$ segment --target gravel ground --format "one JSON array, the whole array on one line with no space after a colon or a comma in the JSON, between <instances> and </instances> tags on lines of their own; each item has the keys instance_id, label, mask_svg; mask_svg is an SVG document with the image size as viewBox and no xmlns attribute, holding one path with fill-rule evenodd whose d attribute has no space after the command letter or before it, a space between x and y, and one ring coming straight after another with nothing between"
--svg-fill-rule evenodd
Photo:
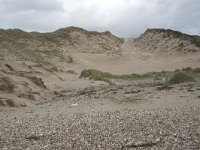
<instances>
[{"instance_id":1,"label":"gravel ground","mask_svg":"<svg viewBox=\"0 0 200 150\"><path fill-rule=\"evenodd\" d=\"M83 113L65 114L61 114L55 117L48 115L37 115L30 117L26 117L10 119L5 118L0 120L0 149L6 150L11 149L15 150L22 149L30 150L60 149L103 149L101 150L108 149L177 149L184 150L195 149L200 149L200 111L199 106L190 106L186 107L181 107L157 109L145 111L146 110L137 111L125 109L117 111L110 111L96 112L92 114Z\"/></svg>"}]
</instances>

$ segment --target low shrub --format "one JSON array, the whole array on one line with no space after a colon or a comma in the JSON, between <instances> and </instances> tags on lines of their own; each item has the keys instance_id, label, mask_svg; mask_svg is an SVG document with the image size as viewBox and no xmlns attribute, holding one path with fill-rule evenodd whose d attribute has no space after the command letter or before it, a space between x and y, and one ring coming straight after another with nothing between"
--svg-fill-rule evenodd
<instances>
[{"instance_id":1,"label":"low shrub","mask_svg":"<svg viewBox=\"0 0 200 150\"><path fill-rule=\"evenodd\" d=\"M193 71L193 73L200 73L200 68L194 68Z\"/></svg>"},{"instance_id":2,"label":"low shrub","mask_svg":"<svg viewBox=\"0 0 200 150\"><path fill-rule=\"evenodd\" d=\"M177 84L187 82L194 82L195 80L192 76L186 73L182 72L177 72L179 73L176 73L170 78L169 83L172 84Z\"/></svg>"},{"instance_id":3,"label":"low shrub","mask_svg":"<svg viewBox=\"0 0 200 150\"><path fill-rule=\"evenodd\" d=\"M177 69L173 72L180 72L182 70L179 69Z\"/></svg>"},{"instance_id":4,"label":"low shrub","mask_svg":"<svg viewBox=\"0 0 200 150\"><path fill-rule=\"evenodd\" d=\"M112 82L108 79L112 78L116 78L118 76L115 76L109 73L100 71L98 70L93 69L89 69L87 70L83 70L81 73L81 74L79 78L89 78L91 80L97 80L104 81L110 83Z\"/></svg>"},{"instance_id":5,"label":"low shrub","mask_svg":"<svg viewBox=\"0 0 200 150\"><path fill-rule=\"evenodd\" d=\"M192 68L190 67L185 67L187 68L182 68L182 71L192 71Z\"/></svg>"}]
</instances>

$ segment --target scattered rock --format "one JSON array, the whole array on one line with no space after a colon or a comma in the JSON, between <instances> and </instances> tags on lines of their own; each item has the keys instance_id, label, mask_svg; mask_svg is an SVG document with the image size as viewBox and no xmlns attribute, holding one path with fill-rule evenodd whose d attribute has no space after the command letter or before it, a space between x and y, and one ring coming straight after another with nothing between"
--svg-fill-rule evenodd
<instances>
[{"instance_id":1,"label":"scattered rock","mask_svg":"<svg viewBox=\"0 0 200 150\"><path fill-rule=\"evenodd\" d=\"M70 105L74 107L78 106L78 103L75 103L73 104Z\"/></svg>"},{"instance_id":2,"label":"scattered rock","mask_svg":"<svg viewBox=\"0 0 200 150\"><path fill-rule=\"evenodd\" d=\"M193 92L195 90L191 89L186 90L189 92Z\"/></svg>"},{"instance_id":3,"label":"scattered rock","mask_svg":"<svg viewBox=\"0 0 200 150\"><path fill-rule=\"evenodd\" d=\"M157 142L150 142L142 143L144 142L133 143L129 143L125 146L122 147L122 149L131 148L146 148L151 147L156 145L159 141Z\"/></svg>"},{"instance_id":4,"label":"scattered rock","mask_svg":"<svg viewBox=\"0 0 200 150\"><path fill-rule=\"evenodd\" d=\"M39 136L33 135L29 135L31 136L27 136L26 139L29 140L39 140L41 138Z\"/></svg>"},{"instance_id":5,"label":"scattered rock","mask_svg":"<svg viewBox=\"0 0 200 150\"><path fill-rule=\"evenodd\" d=\"M140 90L134 90L136 91L132 90L129 92L124 92L124 94L131 94L140 93L142 91Z\"/></svg>"}]
</instances>

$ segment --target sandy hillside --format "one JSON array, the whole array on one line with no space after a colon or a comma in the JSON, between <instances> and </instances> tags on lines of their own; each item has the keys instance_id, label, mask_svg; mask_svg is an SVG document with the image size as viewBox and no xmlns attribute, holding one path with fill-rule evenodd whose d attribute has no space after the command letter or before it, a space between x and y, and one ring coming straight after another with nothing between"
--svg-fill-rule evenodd
<instances>
[{"instance_id":1,"label":"sandy hillside","mask_svg":"<svg viewBox=\"0 0 200 150\"><path fill-rule=\"evenodd\" d=\"M82 89L91 85L105 84L100 82L94 82L82 79L79 79L80 72L85 69L96 69L116 74L147 73L145 72L180 69L184 67L199 67L200 61L200 57L199 37L183 34L182 33L170 30L158 29L148 29L146 32L136 39L132 38L126 39L118 38L107 31L102 33L87 31L83 29L74 27L69 27L67 28L63 28L50 33L26 32L18 29L0 30L0 58L1 56L0 74L3 81L6 76L8 82L12 83L12 90L10 91L5 88L1 92L2 100L9 99L9 95L15 96L16 101L20 101L19 105L28 105L29 101L25 104L20 103L25 99L32 100L36 100L40 99L46 95L57 94L58 91L67 90Z\"/></svg>"},{"instance_id":2,"label":"sandy hillside","mask_svg":"<svg viewBox=\"0 0 200 150\"><path fill-rule=\"evenodd\" d=\"M97 149L101 150L106 149L153 149L181 149L185 150L192 149L200 149L200 108L200 44L200 37L184 34L176 31L161 29L149 29L138 38L129 38L125 39L116 37L107 31L101 33L73 27L59 29L51 33L26 32L18 29L0 30L0 149L9 149L18 150L25 149L30 150L47 149Z\"/></svg>"}]
</instances>

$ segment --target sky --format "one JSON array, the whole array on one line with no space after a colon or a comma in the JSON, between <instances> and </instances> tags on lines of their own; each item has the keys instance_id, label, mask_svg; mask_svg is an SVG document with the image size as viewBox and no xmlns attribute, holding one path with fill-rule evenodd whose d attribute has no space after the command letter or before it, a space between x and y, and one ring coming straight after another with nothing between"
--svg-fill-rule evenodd
<instances>
[{"instance_id":1,"label":"sky","mask_svg":"<svg viewBox=\"0 0 200 150\"><path fill-rule=\"evenodd\" d=\"M23 30L28 31L50 32L60 28L71 26L75 26L83 28L90 31L100 31L98 32L108 31L120 37L136 37L143 33L148 28L165 28L179 31L190 34L200 35L200 0L129 0L0 0L0 28L6 29L11 28L19 28Z\"/></svg>"}]
</instances>

